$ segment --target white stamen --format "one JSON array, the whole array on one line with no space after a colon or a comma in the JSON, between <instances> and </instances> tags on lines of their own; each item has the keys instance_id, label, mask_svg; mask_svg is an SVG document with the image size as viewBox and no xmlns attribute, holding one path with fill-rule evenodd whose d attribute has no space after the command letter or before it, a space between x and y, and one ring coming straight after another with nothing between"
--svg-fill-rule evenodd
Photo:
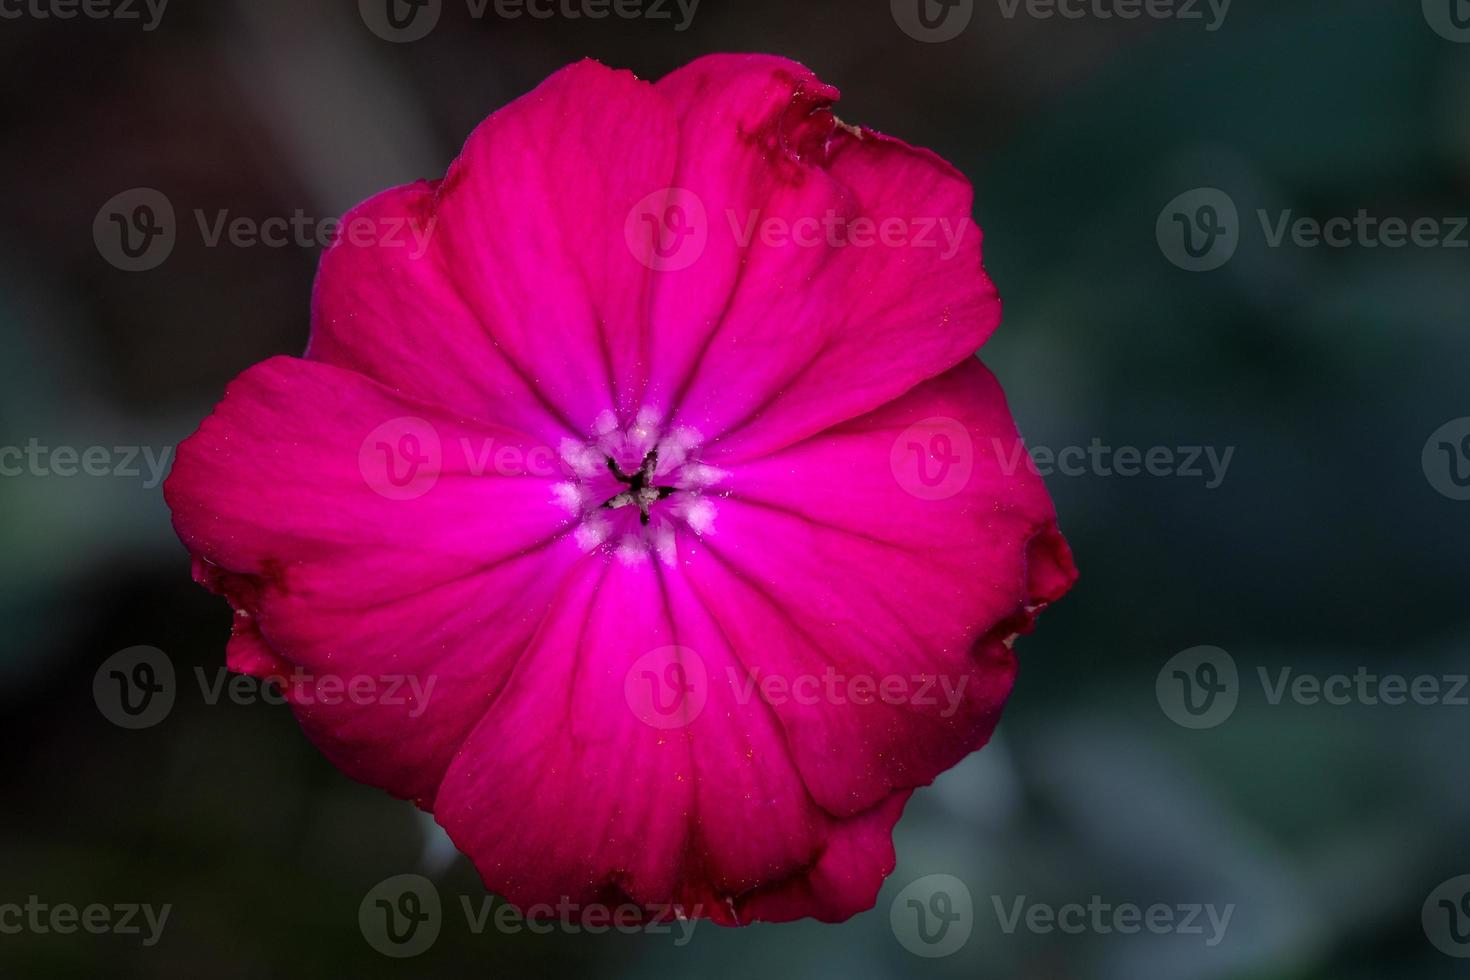
<instances>
[{"instance_id":1,"label":"white stamen","mask_svg":"<svg viewBox=\"0 0 1470 980\"><path fill-rule=\"evenodd\" d=\"M611 411L605 410L594 420L594 431L597 436L596 445L604 457L621 458L628 437L619 429L616 417Z\"/></svg>"},{"instance_id":2,"label":"white stamen","mask_svg":"<svg viewBox=\"0 0 1470 980\"><path fill-rule=\"evenodd\" d=\"M594 433L599 436L604 436L618 429L618 422L614 413L610 410L602 410L594 421Z\"/></svg>"},{"instance_id":3,"label":"white stamen","mask_svg":"<svg viewBox=\"0 0 1470 980\"><path fill-rule=\"evenodd\" d=\"M640 455L645 455L658 439L661 414L658 410L650 406L645 406L639 410L634 425L628 432L628 440Z\"/></svg>"},{"instance_id":4,"label":"white stamen","mask_svg":"<svg viewBox=\"0 0 1470 980\"><path fill-rule=\"evenodd\" d=\"M561 482L552 486L553 500L573 515L580 514L584 508L584 492L578 485L568 482Z\"/></svg>"},{"instance_id":5,"label":"white stamen","mask_svg":"<svg viewBox=\"0 0 1470 980\"><path fill-rule=\"evenodd\" d=\"M676 515L682 517L694 532L701 536L713 530L713 525L717 510L713 502L704 497L680 494L673 510Z\"/></svg>"},{"instance_id":6,"label":"white stamen","mask_svg":"<svg viewBox=\"0 0 1470 980\"><path fill-rule=\"evenodd\" d=\"M648 552L646 544L639 538L629 533L620 540L615 552L618 558L626 564L631 565L640 564L648 560Z\"/></svg>"},{"instance_id":7,"label":"white stamen","mask_svg":"<svg viewBox=\"0 0 1470 980\"><path fill-rule=\"evenodd\" d=\"M563 438L559 445L559 453L563 461L578 475L584 477L592 477L606 469L605 458L593 447L581 444L570 438Z\"/></svg>"},{"instance_id":8,"label":"white stamen","mask_svg":"<svg viewBox=\"0 0 1470 980\"><path fill-rule=\"evenodd\" d=\"M600 546L611 533L611 527L607 520L600 514L592 514L585 518L574 532L574 541L585 551L590 551Z\"/></svg>"},{"instance_id":9,"label":"white stamen","mask_svg":"<svg viewBox=\"0 0 1470 980\"><path fill-rule=\"evenodd\" d=\"M728 471L706 464L696 462L685 465L681 474L679 473L681 485L691 489L702 489L716 485L731 475Z\"/></svg>"},{"instance_id":10,"label":"white stamen","mask_svg":"<svg viewBox=\"0 0 1470 980\"><path fill-rule=\"evenodd\" d=\"M663 564L670 567L674 566L676 559L676 542L674 528L666 522L662 522L652 531L652 538L653 546Z\"/></svg>"},{"instance_id":11,"label":"white stamen","mask_svg":"<svg viewBox=\"0 0 1470 980\"><path fill-rule=\"evenodd\" d=\"M700 433L691 427L681 426L670 433L658 444L659 464L656 474L666 473L684 464L688 458L689 450L699 445L702 440Z\"/></svg>"}]
</instances>

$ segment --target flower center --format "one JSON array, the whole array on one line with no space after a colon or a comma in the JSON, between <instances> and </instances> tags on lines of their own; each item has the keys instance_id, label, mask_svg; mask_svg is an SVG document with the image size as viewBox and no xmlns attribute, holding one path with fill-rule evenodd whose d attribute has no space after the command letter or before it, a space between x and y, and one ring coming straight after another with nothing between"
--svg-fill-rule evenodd
<instances>
[{"instance_id":1,"label":"flower center","mask_svg":"<svg viewBox=\"0 0 1470 980\"><path fill-rule=\"evenodd\" d=\"M658 411L648 407L640 410L633 424L624 430L610 411L595 420L593 437L584 443L564 438L559 455L572 473L572 479L554 486L554 500L579 523L573 535L584 551L602 550L632 564L656 554L667 565L675 564L681 528L699 537L713 533L717 506L710 491L729 474L699 461L702 435L690 427L678 427L664 433Z\"/></svg>"},{"instance_id":2,"label":"flower center","mask_svg":"<svg viewBox=\"0 0 1470 980\"><path fill-rule=\"evenodd\" d=\"M655 485L658 454L656 449L651 451L645 456L642 466L631 476L624 475L619 468L616 459L607 457L607 464L614 477L629 488L606 500L601 507L612 509L628 506L638 506L640 514L640 525L647 526L651 523L650 507L653 503L676 493L679 488L671 485Z\"/></svg>"}]
</instances>

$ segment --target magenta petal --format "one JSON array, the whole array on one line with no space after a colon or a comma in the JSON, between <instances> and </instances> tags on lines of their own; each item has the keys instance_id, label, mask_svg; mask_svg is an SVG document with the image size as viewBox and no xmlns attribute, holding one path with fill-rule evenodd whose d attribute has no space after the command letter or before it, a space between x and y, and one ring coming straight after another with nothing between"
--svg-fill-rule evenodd
<instances>
[{"instance_id":1,"label":"magenta petal","mask_svg":"<svg viewBox=\"0 0 1470 980\"><path fill-rule=\"evenodd\" d=\"M822 806L841 816L867 809L895 790L922 785L987 741L1010 689L1015 666L1008 641L1027 628L1039 607L1064 592L1075 575L1044 486L1026 464L998 384L977 360L972 359L876 411L733 471L731 498L721 502L716 531L705 541L711 561L691 562L687 570L696 591L721 623L748 672L787 678L833 674L845 685L887 682L908 693L863 704L825 697L805 706L789 699L774 706L807 787ZM936 418L954 431L967 479L938 500L916 494L903 449Z\"/></svg>"},{"instance_id":2,"label":"magenta petal","mask_svg":"<svg viewBox=\"0 0 1470 980\"><path fill-rule=\"evenodd\" d=\"M343 219L344 233L323 256L314 291L311 341L305 356L359 372L414 399L516 427L556 445L561 438L578 433L559 414L561 407L545 398L527 372L535 367L510 360L488 326L461 296L437 240L441 230L435 183L421 182L383 192L350 211Z\"/></svg>"},{"instance_id":3,"label":"magenta petal","mask_svg":"<svg viewBox=\"0 0 1470 980\"><path fill-rule=\"evenodd\" d=\"M644 321L650 270L627 245L626 220L639 201L669 184L677 145L676 123L667 102L630 74L585 61L558 72L532 92L491 116L473 133L438 190L438 238L457 289L494 336L501 350L583 434L603 410L613 410L629 421L640 405L647 359Z\"/></svg>"},{"instance_id":4,"label":"magenta petal","mask_svg":"<svg viewBox=\"0 0 1470 980\"><path fill-rule=\"evenodd\" d=\"M735 662L713 624L677 576L667 576L653 563L630 565L590 558L577 568L516 673L448 770L435 813L460 847L473 857L488 887L523 907L559 894L578 902L629 901L645 907L677 901L688 915L735 922L734 899L774 879L805 875L836 824L809 799L787 753L780 725L759 701L740 704L724 679ZM628 692L650 655L672 647L701 678L699 702L666 726L636 711Z\"/></svg>"},{"instance_id":5,"label":"magenta petal","mask_svg":"<svg viewBox=\"0 0 1470 980\"><path fill-rule=\"evenodd\" d=\"M307 679L287 692L304 727L329 757L351 775L402 796L429 801L455 747L480 716L538 623L561 567L576 555L571 545L556 546L564 521L549 504L551 478L470 475L459 441L481 448L489 441L530 454L535 444L504 428L463 424L424 406L403 402L373 381L328 365L278 357L251 369L231 384L215 413L182 446L165 490L179 536L194 553L200 581L227 596L238 611L230 666L263 676L302 671ZM378 491L374 434L404 416L421 421L426 454L431 435L439 440L438 459L424 466L435 482L416 498L393 499ZM318 684L337 685L356 677L373 679L384 696L371 703L323 704Z\"/></svg>"},{"instance_id":6,"label":"magenta petal","mask_svg":"<svg viewBox=\"0 0 1470 980\"><path fill-rule=\"evenodd\" d=\"M779 922L809 916L825 922L840 922L872 907L882 883L895 866L893 830L911 793L898 791L868 810L835 824L813 866L804 874L780 880L744 897L736 906L741 922L761 920Z\"/></svg>"},{"instance_id":7,"label":"magenta petal","mask_svg":"<svg viewBox=\"0 0 1470 980\"><path fill-rule=\"evenodd\" d=\"M674 183L700 200L709 232L697 262L658 273L650 320L654 347L653 402L678 408L677 420L720 442L727 456L746 458L786 444L877 407L976 351L999 322L999 300L980 263L980 232L971 219L972 188L964 178L932 153L839 122L830 111L838 93L797 63L765 55L717 55L697 60L656 84L679 112L679 161ZM894 231L887 239L877 233L887 222Z\"/></svg>"}]
</instances>

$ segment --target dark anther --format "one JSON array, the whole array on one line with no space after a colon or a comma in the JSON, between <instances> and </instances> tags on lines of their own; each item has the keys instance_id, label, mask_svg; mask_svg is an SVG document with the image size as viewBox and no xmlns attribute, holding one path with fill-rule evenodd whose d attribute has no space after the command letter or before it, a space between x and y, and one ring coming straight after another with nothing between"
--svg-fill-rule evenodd
<instances>
[{"instance_id":1,"label":"dark anther","mask_svg":"<svg viewBox=\"0 0 1470 980\"><path fill-rule=\"evenodd\" d=\"M613 457L607 457L606 462L610 471L617 480L624 483L631 483L633 478L622 473Z\"/></svg>"},{"instance_id":2,"label":"dark anther","mask_svg":"<svg viewBox=\"0 0 1470 980\"><path fill-rule=\"evenodd\" d=\"M627 485L628 489L611 497L600 506L606 509L616 508L632 503L638 506L640 513L640 524L647 526L650 522L648 490L653 489L655 500L662 500L677 492L679 488L672 486L652 486L652 478L658 462L657 451L653 450L646 455L638 471L631 475L624 474L613 458L607 457L608 469L618 481Z\"/></svg>"}]
</instances>

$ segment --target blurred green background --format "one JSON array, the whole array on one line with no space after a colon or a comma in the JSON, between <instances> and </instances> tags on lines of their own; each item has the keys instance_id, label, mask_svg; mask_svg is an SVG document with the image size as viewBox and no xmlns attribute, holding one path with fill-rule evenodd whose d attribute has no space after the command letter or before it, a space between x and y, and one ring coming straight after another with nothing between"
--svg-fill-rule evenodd
<instances>
[{"instance_id":1,"label":"blurred green background","mask_svg":"<svg viewBox=\"0 0 1470 980\"><path fill-rule=\"evenodd\" d=\"M1420 459L1432 431L1470 413L1470 249L1271 246L1256 216L1448 218L1470 215L1470 46L1436 29L1464 0L1237 1L1223 22L1142 17L1036 17L999 0L977 0L959 36L931 44L901 30L902 10L881 0L703 0L685 31L673 19L474 18L455 0L426 39L393 44L372 33L352 0L173 0L153 31L120 19L0 18L4 194L0 212L0 445L170 446L193 430L230 378L258 359L304 348L317 248L207 247L191 224L194 209L248 217L337 214L380 188L441 173L478 120L581 55L656 77L705 52L752 49L795 57L843 90L842 117L938 150L974 180L989 266L1006 302L1005 322L985 351L1032 446L1235 447L1224 480L1053 474L1048 481L1083 576L1019 646L1021 677L995 743L916 795L897 831L898 866L873 909L840 926L699 927L686 947L665 936L472 934L458 901L483 895L473 871L411 807L347 780L315 754L284 707L203 702L192 672L221 666L228 608L193 584L158 488L143 477L0 477L0 753L0 901L172 903L162 941L148 949L131 936L0 935L4 976L709 976L1341 980L1468 975L1470 965L1435 948L1420 911L1437 884L1470 871L1469 706L1270 703L1256 670L1450 676L1470 669L1470 504L1437 492ZM1088 904L1095 894L1112 903L1234 905L1227 934L1214 946L1197 935L1003 931L993 903ZM432 877L447 907L434 948L412 961L381 957L358 930L357 906L375 882L408 871ZM136 732L110 725L92 699L92 675L110 654L139 643L166 650L182 680L178 701L162 724ZM98 254L92 222L106 200L136 186L161 189L181 214L177 247L158 269L124 273ZM1240 667L1239 705L1222 725L1191 731L1162 711L1154 683L1170 656L1202 643L1223 647ZM953 956L921 959L898 942L889 909L906 884L939 872L960 878L974 899L973 934ZM1239 250L1214 272L1181 270L1155 235L1165 205L1199 187L1222 189L1239 209Z\"/></svg>"}]
</instances>

